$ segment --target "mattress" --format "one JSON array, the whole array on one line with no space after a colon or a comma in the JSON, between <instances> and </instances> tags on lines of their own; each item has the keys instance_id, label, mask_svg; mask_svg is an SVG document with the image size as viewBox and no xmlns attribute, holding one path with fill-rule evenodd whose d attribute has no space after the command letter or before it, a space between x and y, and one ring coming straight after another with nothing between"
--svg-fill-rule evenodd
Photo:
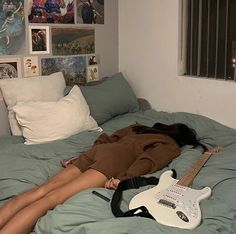
<instances>
[{"instance_id":1,"label":"mattress","mask_svg":"<svg viewBox=\"0 0 236 234\"><path fill-rule=\"evenodd\" d=\"M175 123L183 123L195 129L202 143L208 147L212 147L218 145L223 147L223 150L210 158L198 174L192 185L193 188L198 189L208 186L212 189L212 194L209 198L202 201L200 205L202 213L202 222L198 227L192 230L182 229L163 225L151 219L138 217L120 218L115 218L111 211L110 203L94 195L91 191L96 190L110 199L115 191L103 188L89 189L79 193L70 198L63 204L58 206L53 210L48 211L46 215L39 219L32 233L37 234L43 234L48 233L57 234L61 233L74 234L93 234L97 233L108 234L144 234L142 233L157 234L169 233L180 234L191 233L195 234L226 233L235 233L236 227L236 205L235 201L236 193L236 131L204 116L181 112L175 113L160 112L152 109L141 112L130 113L118 116L108 121L101 125L104 132L110 134L119 129L138 122L138 123L150 126L157 122L168 124ZM100 133L92 131L77 134L65 139L37 145L25 145L23 137L0 137L0 206L10 198L28 189L38 186L62 169L61 167L60 160L72 157L78 155L91 146ZM188 169L198 160L202 153L202 148L192 148L187 146L181 149L181 155L174 160L165 168L152 174L158 178L165 171L171 169L175 169L177 173L177 178L181 178ZM138 193L151 187L150 185L139 189L131 189L124 192L121 204L122 210L127 211L130 199Z\"/></svg>"}]
</instances>

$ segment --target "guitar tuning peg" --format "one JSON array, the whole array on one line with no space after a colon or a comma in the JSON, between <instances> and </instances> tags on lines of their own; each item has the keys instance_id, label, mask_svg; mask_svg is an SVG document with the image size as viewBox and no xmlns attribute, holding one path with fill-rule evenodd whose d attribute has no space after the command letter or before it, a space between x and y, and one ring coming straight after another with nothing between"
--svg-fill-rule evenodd
<instances>
[{"instance_id":1,"label":"guitar tuning peg","mask_svg":"<svg viewBox=\"0 0 236 234\"><path fill-rule=\"evenodd\" d=\"M223 147L219 146L217 146L217 152L221 151L222 149L223 151Z\"/></svg>"},{"instance_id":2,"label":"guitar tuning peg","mask_svg":"<svg viewBox=\"0 0 236 234\"><path fill-rule=\"evenodd\" d=\"M215 154L216 153L217 153L223 149L223 147L219 146L217 146L209 150L210 152Z\"/></svg>"}]
</instances>

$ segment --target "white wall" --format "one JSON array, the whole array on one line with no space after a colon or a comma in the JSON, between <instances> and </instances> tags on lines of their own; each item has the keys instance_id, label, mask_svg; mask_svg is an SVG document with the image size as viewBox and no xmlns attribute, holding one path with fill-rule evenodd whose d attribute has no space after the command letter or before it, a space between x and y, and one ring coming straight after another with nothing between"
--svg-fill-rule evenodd
<instances>
[{"instance_id":1,"label":"white wall","mask_svg":"<svg viewBox=\"0 0 236 234\"><path fill-rule=\"evenodd\" d=\"M236 83L232 82L220 81L205 79L201 79L182 77L177 77L178 40L179 0L119 0L119 69L127 77L138 97L144 97L149 100L154 109L172 112L178 111L182 111L200 114L207 116L229 126L236 128L236 114L234 102L236 99Z\"/></svg>"},{"instance_id":2,"label":"white wall","mask_svg":"<svg viewBox=\"0 0 236 234\"><path fill-rule=\"evenodd\" d=\"M96 54L100 55L100 59L99 72L100 77L109 76L113 75L114 73L118 72L118 0L105 0L104 5L105 9L104 10L105 24L99 25L100 24L95 25L95 46Z\"/></svg>"}]
</instances>

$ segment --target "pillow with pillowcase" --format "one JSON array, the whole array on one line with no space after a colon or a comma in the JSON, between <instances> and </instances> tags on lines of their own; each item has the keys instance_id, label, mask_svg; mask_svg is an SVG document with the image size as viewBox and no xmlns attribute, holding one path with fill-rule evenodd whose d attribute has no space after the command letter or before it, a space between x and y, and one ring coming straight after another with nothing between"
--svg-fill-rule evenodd
<instances>
[{"instance_id":1,"label":"pillow with pillowcase","mask_svg":"<svg viewBox=\"0 0 236 234\"><path fill-rule=\"evenodd\" d=\"M8 111L8 115L11 131L13 135L22 135L22 132L16 120L15 115L12 109L18 102L39 101L56 101L64 96L64 90L66 86L64 77L61 72L57 72L47 76L41 76L29 78L22 78L4 79L0 80L0 88L2 92L4 100L7 106Z\"/></svg>"},{"instance_id":2,"label":"pillow with pillowcase","mask_svg":"<svg viewBox=\"0 0 236 234\"><path fill-rule=\"evenodd\" d=\"M88 83L88 85L82 86L80 87L83 94L89 106L92 115L99 125L109 120L118 115L121 115L126 113L135 112L139 110L139 105L138 100L135 94L130 86L128 82L124 77L122 73L117 73L111 77L107 77L100 81Z\"/></svg>"},{"instance_id":3,"label":"pillow with pillowcase","mask_svg":"<svg viewBox=\"0 0 236 234\"><path fill-rule=\"evenodd\" d=\"M86 101L83 96L79 87L76 84L71 90L69 94L58 101L54 102L35 102L19 103L13 107L13 111L15 112L16 118L22 129L23 135L25 139L25 144L36 144L43 143L55 140L63 139L80 132L90 130L95 130L98 126L95 120L91 117L89 108Z\"/></svg>"}]
</instances>

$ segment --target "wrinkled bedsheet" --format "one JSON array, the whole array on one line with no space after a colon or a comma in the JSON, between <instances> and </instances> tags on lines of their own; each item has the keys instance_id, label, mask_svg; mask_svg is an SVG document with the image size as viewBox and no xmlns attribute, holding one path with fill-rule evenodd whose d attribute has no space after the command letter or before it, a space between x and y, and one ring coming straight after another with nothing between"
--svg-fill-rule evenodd
<instances>
[{"instance_id":1,"label":"wrinkled bedsheet","mask_svg":"<svg viewBox=\"0 0 236 234\"><path fill-rule=\"evenodd\" d=\"M155 122L160 122L168 124L182 122L195 129L202 142L209 147L217 145L222 146L223 150L210 158L194 180L192 187L198 189L207 186L211 187L212 191L211 197L201 202L202 222L200 226L193 230L187 230L165 226L158 223L150 219L137 217L127 218L115 218L111 211L109 203L91 193L91 189L79 193L68 200L63 204L57 206L54 210L50 211L43 217L39 219L32 234L58 234L62 233L73 234L147 234L161 234L166 233L183 234L187 233L200 234L215 234L219 233L232 234L236 233L236 204L235 200L236 194L236 130L229 128L203 116L186 113L172 113L160 112L153 110L148 110L144 112L131 113L116 117L102 125L103 130L109 134L121 128L137 122L143 124L152 126ZM60 160L78 155L91 146L100 133L98 132L83 132L66 139L38 145L23 145L23 137L8 137L0 138L0 206L11 197L33 187L38 186L56 173L61 169ZM160 171L153 173L158 178L163 171L173 168L177 171L177 177L180 178L192 165L198 159L201 154L201 149L197 148L193 149L185 146L182 150L182 154L167 167ZM149 186L138 189L125 190L121 206L123 210L127 210L130 199L136 194L150 187ZM111 198L114 191L100 188L96 190L108 197Z\"/></svg>"}]
</instances>

